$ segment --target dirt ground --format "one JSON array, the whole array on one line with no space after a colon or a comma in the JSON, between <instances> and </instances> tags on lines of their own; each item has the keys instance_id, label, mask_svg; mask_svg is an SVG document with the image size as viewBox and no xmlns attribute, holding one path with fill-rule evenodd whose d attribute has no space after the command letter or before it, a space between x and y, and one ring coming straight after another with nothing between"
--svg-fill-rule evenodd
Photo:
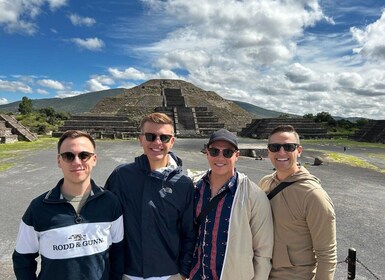
<instances>
[{"instance_id":1,"label":"dirt ground","mask_svg":"<svg viewBox=\"0 0 385 280\"><path fill-rule=\"evenodd\" d=\"M312 173L321 179L322 185L334 202L337 218L338 263L335 279L347 279L347 265L345 261L349 248L356 248L357 254L356 279L385 279L385 251L383 250L385 237L385 194L384 173L374 171L331 162L324 158L322 151L343 152L343 147L329 146L305 145L301 162ZM6 171L0 172L1 189L0 206L0 280L16 279L13 275L11 255L14 249L19 222L30 201L38 195L52 188L61 177L61 172L56 163L56 150L52 149L27 152L16 166ZM98 164L93 173L93 178L99 185L103 185L110 172L120 163L130 162L143 151L136 141L97 141ZM201 170L208 168L205 156L200 151L207 140L201 139L177 139L173 150L183 161L184 170L188 169ZM241 172L245 173L256 182L263 176L273 171L271 163L268 159L257 160L249 157L241 157L237 164L237 169ZM381 149L349 149L344 153L357 156L366 160L384 170L385 162L369 155L376 154L385 155L385 146ZM246 140L239 139L241 143L264 145L264 141ZM324 163L318 167L313 165L315 156L324 159Z\"/></svg>"}]
</instances>

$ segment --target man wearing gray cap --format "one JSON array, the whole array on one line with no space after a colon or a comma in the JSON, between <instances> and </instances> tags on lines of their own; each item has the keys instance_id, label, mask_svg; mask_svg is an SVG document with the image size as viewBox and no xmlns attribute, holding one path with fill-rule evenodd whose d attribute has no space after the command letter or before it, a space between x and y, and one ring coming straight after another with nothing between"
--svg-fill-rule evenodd
<instances>
[{"instance_id":1,"label":"man wearing gray cap","mask_svg":"<svg viewBox=\"0 0 385 280\"><path fill-rule=\"evenodd\" d=\"M234 134L225 129L220 129L212 134L206 146L205 150L210 169L192 177L195 185L195 219L197 231L197 241L194 253L192 268L189 279L194 280L200 279L247 280L253 279L257 280L268 279L271 266L273 243L273 226L271 210L267 197L263 191L245 175L236 170L235 164L240 155L237 138Z\"/></svg>"}]
</instances>

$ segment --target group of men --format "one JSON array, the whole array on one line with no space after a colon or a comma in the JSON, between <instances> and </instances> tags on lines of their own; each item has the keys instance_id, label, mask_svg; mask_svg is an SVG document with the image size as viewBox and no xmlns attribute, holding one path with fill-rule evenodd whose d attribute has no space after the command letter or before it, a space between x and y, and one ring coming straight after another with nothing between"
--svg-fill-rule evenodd
<instances>
[{"instance_id":1,"label":"group of men","mask_svg":"<svg viewBox=\"0 0 385 280\"><path fill-rule=\"evenodd\" d=\"M268 156L276 170L263 178L257 184L235 168L240 155L237 137L226 129L220 129L211 135L205 149L209 170L184 174L182 170L182 160L171 151L175 140L173 120L163 113L153 113L144 117L140 125L139 142L143 149L143 154L135 158L134 162L120 165L109 176L104 187L98 187L91 178L91 172L97 161L95 142L90 135L81 131L67 131L59 138L57 163L64 176L54 188L33 200L22 217L13 258L14 270L17 279L129 279L134 280L203 279L242 280L283 279L313 279L332 280L336 266L336 224L333 203L321 186L319 180L297 163L303 149L297 132L290 125L278 126L270 134L268 140ZM36 260L39 254L41 262L39 270Z\"/></svg>"}]
</instances>

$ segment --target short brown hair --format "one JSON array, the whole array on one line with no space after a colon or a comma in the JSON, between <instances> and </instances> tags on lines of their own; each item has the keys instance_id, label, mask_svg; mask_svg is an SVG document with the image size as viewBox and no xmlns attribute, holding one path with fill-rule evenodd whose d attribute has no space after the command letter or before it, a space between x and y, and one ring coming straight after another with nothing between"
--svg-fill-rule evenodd
<instances>
[{"instance_id":1,"label":"short brown hair","mask_svg":"<svg viewBox=\"0 0 385 280\"><path fill-rule=\"evenodd\" d=\"M297 144L300 144L300 139L298 134L295 129L292 125L277 125L269 134L268 140L269 139L270 141L271 136L277 133L287 132L289 133L293 133L295 135L297 142Z\"/></svg>"},{"instance_id":2,"label":"short brown hair","mask_svg":"<svg viewBox=\"0 0 385 280\"><path fill-rule=\"evenodd\" d=\"M91 135L83 131L77 130L66 130L61 136L59 140L57 145L58 153L60 153L60 149L62 144L65 139L70 138L74 139L80 137L85 137L89 139L95 150L96 146L95 142Z\"/></svg>"},{"instance_id":3,"label":"short brown hair","mask_svg":"<svg viewBox=\"0 0 385 280\"><path fill-rule=\"evenodd\" d=\"M172 130L174 131L174 123L172 119L167 115L163 113L155 112L156 113L152 113L145 116L143 118L141 121L140 126L139 128L141 132L143 132L142 130L146 122L150 122L158 124L167 124L172 126Z\"/></svg>"}]
</instances>

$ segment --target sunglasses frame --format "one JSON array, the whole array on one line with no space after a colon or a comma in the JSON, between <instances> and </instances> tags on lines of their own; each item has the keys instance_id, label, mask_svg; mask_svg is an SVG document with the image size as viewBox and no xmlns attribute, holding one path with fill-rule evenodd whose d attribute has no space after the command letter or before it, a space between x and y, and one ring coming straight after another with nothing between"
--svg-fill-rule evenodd
<instances>
[{"instance_id":1,"label":"sunglasses frame","mask_svg":"<svg viewBox=\"0 0 385 280\"><path fill-rule=\"evenodd\" d=\"M165 134L161 134L159 135L154 133L146 132L147 133L142 133L142 134L146 140L146 141L150 142L154 142L158 137L159 136L160 141L163 143L169 143L173 136L174 135Z\"/></svg>"},{"instance_id":2,"label":"sunglasses frame","mask_svg":"<svg viewBox=\"0 0 385 280\"><path fill-rule=\"evenodd\" d=\"M282 144L278 143L272 143L268 144L268 150L271 152L278 152L282 149L280 148L283 147L285 152L294 152L299 146L299 144L295 143L286 143Z\"/></svg>"},{"instance_id":3,"label":"sunglasses frame","mask_svg":"<svg viewBox=\"0 0 385 280\"><path fill-rule=\"evenodd\" d=\"M77 157L83 162L87 162L91 157L95 155L95 153L84 151L75 154L71 152L64 152L59 154L59 156L61 156L64 162L71 163L75 160L76 156Z\"/></svg>"},{"instance_id":4,"label":"sunglasses frame","mask_svg":"<svg viewBox=\"0 0 385 280\"><path fill-rule=\"evenodd\" d=\"M220 152L222 152L223 157L227 158L231 158L238 150L228 149L220 149L213 147L209 147L211 148L207 148L207 150L209 154L211 157L215 157L219 156Z\"/></svg>"}]
</instances>

